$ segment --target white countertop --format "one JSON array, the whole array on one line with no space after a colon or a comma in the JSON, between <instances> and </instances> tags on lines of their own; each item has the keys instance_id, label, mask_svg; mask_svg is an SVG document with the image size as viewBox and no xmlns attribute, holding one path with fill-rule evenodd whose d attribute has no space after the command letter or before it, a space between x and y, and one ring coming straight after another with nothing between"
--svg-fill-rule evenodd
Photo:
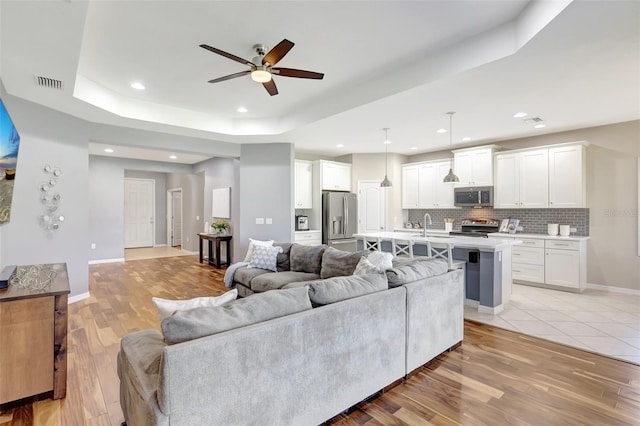
<instances>
[{"instance_id":1,"label":"white countertop","mask_svg":"<svg viewBox=\"0 0 640 426\"><path fill-rule=\"evenodd\" d=\"M300 233L317 232L321 232L321 230L309 229L310 230L305 230L295 231L296 233Z\"/></svg>"},{"instance_id":2,"label":"white countertop","mask_svg":"<svg viewBox=\"0 0 640 426\"><path fill-rule=\"evenodd\" d=\"M398 228L393 230L395 231L393 232L410 233L421 233L424 231L423 228ZM427 228L427 233L430 234L443 234L448 235L450 231L446 231L443 229L431 229Z\"/></svg>"},{"instance_id":3,"label":"white countertop","mask_svg":"<svg viewBox=\"0 0 640 426\"><path fill-rule=\"evenodd\" d=\"M568 237L560 236L552 236L545 234L534 234L518 233L514 234L500 233L491 233L487 235L492 238L523 238L540 239L551 240L574 241L585 241L591 238L588 236L566 236Z\"/></svg>"},{"instance_id":4,"label":"white countertop","mask_svg":"<svg viewBox=\"0 0 640 426\"><path fill-rule=\"evenodd\" d=\"M512 238L505 239L493 238L487 238L460 236L430 236L424 237L420 234L420 230L415 234L409 234L406 232L382 232L354 234L355 238L370 237L379 238L383 240L401 239L410 240L417 244L424 244L428 242L450 244L454 247L461 248L470 248L477 249L481 251L498 251L511 246L521 244L521 242Z\"/></svg>"}]
</instances>

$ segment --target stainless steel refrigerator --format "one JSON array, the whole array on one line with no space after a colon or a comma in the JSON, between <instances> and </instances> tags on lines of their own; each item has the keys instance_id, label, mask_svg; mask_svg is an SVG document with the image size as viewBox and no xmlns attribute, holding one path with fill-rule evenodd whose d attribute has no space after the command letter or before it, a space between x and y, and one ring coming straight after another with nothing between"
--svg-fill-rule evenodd
<instances>
[{"instance_id":1,"label":"stainless steel refrigerator","mask_svg":"<svg viewBox=\"0 0 640 426\"><path fill-rule=\"evenodd\" d=\"M323 243L338 249L346 251L357 251L357 241L352 235L357 232L357 197L355 193L337 192L324 192L322 195L323 227L322 232Z\"/></svg>"}]
</instances>

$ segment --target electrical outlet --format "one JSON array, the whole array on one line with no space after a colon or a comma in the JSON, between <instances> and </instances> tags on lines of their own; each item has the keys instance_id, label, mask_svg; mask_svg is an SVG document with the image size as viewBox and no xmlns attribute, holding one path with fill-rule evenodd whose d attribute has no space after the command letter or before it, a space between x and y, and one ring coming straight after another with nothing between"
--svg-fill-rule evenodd
<instances>
[{"instance_id":1,"label":"electrical outlet","mask_svg":"<svg viewBox=\"0 0 640 426\"><path fill-rule=\"evenodd\" d=\"M256 218L255 221L256 224L259 225L263 225L265 222L264 218Z\"/></svg>"},{"instance_id":2,"label":"electrical outlet","mask_svg":"<svg viewBox=\"0 0 640 426\"><path fill-rule=\"evenodd\" d=\"M570 230L570 232L577 232L577 228L575 227L571 227Z\"/></svg>"},{"instance_id":3,"label":"electrical outlet","mask_svg":"<svg viewBox=\"0 0 640 426\"><path fill-rule=\"evenodd\" d=\"M516 230L518 231L522 231L524 230L523 226L517 226Z\"/></svg>"},{"instance_id":4,"label":"electrical outlet","mask_svg":"<svg viewBox=\"0 0 640 426\"><path fill-rule=\"evenodd\" d=\"M196 216L196 221L199 221L200 220L200 216Z\"/></svg>"},{"instance_id":5,"label":"electrical outlet","mask_svg":"<svg viewBox=\"0 0 640 426\"><path fill-rule=\"evenodd\" d=\"M96 243L91 243L91 249L96 249Z\"/></svg>"},{"instance_id":6,"label":"electrical outlet","mask_svg":"<svg viewBox=\"0 0 640 426\"><path fill-rule=\"evenodd\" d=\"M273 223L273 219L271 218L266 218L266 223L267 225L271 225Z\"/></svg>"}]
</instances>

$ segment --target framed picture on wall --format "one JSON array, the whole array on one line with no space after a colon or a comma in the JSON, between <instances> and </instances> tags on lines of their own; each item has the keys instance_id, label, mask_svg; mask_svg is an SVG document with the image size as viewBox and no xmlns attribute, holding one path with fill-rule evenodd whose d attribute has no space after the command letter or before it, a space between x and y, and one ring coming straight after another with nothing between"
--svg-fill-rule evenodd
<instances>
[{"instance_id":1,"label":"framed picture on wall","mask_svg":"<svg viewBox=\"0 0 640 426\"><path fill-rule=\"evenodd\" d=\"M217 218L230 219L230 186L225 188L218 188L212 190L212 218Z\"/></svg>"}]
</instances>

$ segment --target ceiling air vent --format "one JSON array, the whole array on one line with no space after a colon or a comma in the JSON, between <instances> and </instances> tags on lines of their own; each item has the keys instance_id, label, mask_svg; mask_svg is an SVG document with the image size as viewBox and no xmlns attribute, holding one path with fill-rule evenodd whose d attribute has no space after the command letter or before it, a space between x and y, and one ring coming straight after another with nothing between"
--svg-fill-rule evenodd
<instances>
[{"instance_id":1,"label":"ceiling air vent","mask_svg":"<svg viewBox=\"0 0 640 426\"><path fill-rule=\"evenodd\" d=\"M534 117L532 118L531 118L523 120L526 124L527 123L533 124L538 123L544 121L539 117Z\"/></svg>"},{"instance_id":2,"label":"ceiling air vent","mask_svg":"<svg viewBox=\"0 0 640 426\"><path fill-rule=\"evenodd\" d=\"M41 87L44 87L59 90L63 90L63 82L60 80L45 77L41 76L35 76L36 84Z\"/></svg>"}]
</instances>

